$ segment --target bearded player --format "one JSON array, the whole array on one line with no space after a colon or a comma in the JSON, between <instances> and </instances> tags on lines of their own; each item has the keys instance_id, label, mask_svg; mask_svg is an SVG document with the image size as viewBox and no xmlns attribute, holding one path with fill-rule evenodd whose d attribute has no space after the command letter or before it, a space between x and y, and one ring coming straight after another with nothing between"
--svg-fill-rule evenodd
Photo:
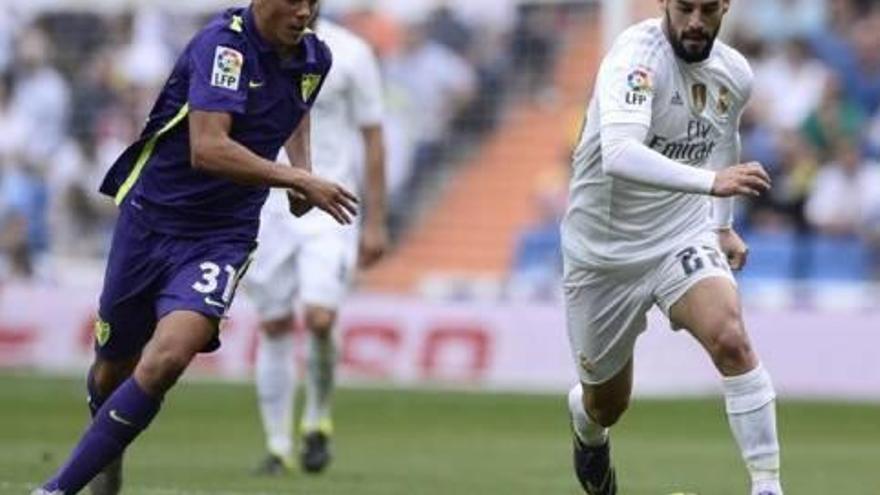
<instances>
[{"instance_id":1,"label":"bearded player","mask_svg":"<svg viewBox=\"0 0 880 495\"><path fill-rule=\"evenodd\" d=\"M742 54L715 39L731 2L718 0L659 0L663 17L642 22L621 33L601 65L582 137L574 156L569 208L563 222L564 286L568 334L580 381L568 394L573 426L575 473L589 495L612 495L618 493L615 471L610 460L609 431L629 405L633 378L633 354L636 338L646 329L646 312L656 304L676 328L686 329L708 353L721 377L728 421L751 478L751 495L782 495L773 385L750 342L742 320L737 286L730 271L744 268L748 247L732 228L733 196L757 196L770 189L770 179L759 163L740 164L739 120L751 93L752 73Z\"/></svg>"}]
</instances>

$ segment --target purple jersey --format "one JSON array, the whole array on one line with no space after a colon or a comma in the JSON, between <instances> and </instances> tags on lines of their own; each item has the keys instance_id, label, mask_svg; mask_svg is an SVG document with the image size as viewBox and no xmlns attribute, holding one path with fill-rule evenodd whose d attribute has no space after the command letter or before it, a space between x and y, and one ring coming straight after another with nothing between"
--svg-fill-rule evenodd
<instances>
[{"instance_id":1,"label":"purple jersey","mask_svg":"<svg viewBox=\"0 0 880 495\"><path fill-rule=\"evenodd\" d=\"M155 231L175 236L202 237L206 234L218 234L252 240L256 238L260 212L269 188L243 185L192 168L187 113L193 110L230 113L233 118L230 137L261 157L274 161L280 149L309 110L321 88L332 61L329 49L311 32L305 35L295 56L285 61L259 36L251 9L228 9L195 36L180 57L156 102L142 136L121 155L106 176L99 190L115 199L116 203L130 208Z\"/></svg>"}]
</instances>

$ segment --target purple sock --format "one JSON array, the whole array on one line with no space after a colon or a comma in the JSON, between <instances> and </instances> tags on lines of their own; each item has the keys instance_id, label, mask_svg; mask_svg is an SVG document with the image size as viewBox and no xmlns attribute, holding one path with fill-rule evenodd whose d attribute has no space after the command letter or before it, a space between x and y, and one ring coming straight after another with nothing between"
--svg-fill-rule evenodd
<instances>
[{"instance_id":1,"label":"purple sock","mask_svg":"<svg viewBox=\"0 0 880 495\"><path fill-rule=\"evenodd\" d=\"M97 412L92 423L82 437L67 462L43 488L48 491L60 490L66 494L74 494L78 492L107 465L121 455L127 446L148 426L159 410L162 401L146 394L133 378L129 378L114 392Z\"/></svg>"}]
</instances>

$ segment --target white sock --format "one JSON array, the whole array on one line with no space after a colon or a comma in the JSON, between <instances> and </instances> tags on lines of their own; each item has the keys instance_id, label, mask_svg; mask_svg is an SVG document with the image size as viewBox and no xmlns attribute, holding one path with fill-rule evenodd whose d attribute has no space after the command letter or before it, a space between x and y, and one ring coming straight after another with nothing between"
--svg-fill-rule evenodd
<instances>
[{"instance_id":1,"label":"white sock","mask_svg":"<svg viewBox=\"0 0 880 495\"><path fill-rule=\"evenodd\" d=\"M761 365L743 375L723 378L723 387L729 423L733 434L739 446L752 480L754 494L772 488L774 495L782 495L779 482L780 458L776 424L775 401L775 392L769 376Z\"/></svg>"},{"instance_id":2,"label":"white sock","mask_svg":"<svg viewBox=\"0 0 880 495\"><path fill-rule=\"evenodd\" d=\"M583 397L582 385L579 383L572 388L568 395L568 406L571 414L574 432L585 446L598 446L603 444L607 441L608 435L608 428L603 427L591 419L584 409L582 397Z\"/></svg>"},{"instance_id":3,"label":"white sock","mask_svg":"<svg viewBox=\"0 0 880 495\"><path fill-rule=\"evenodd\" d=\"M306 402L304 408L302 424L305 430L312 430L317 429L326 430L332 428L331 418L331 401L334 384L336 355L335 344L332 334L325 338L317 338L311 334L308 341L310 345L308 363L306 370L305 393ZM324 433L332 433L328 431Z\"/></svg>"},{"instance_id":4,"label":"white sock","mask_svg":"<svg viewBox=\"0 0 880 495\"><path fill-rule=\"evenodd\" d=\"M292 422L295 374L293 335L288 333L275 337L269 337L261 332L258 341L255 370L259 406L269 453L289 458L292 454Z\"/></svg>"}]
</instances>

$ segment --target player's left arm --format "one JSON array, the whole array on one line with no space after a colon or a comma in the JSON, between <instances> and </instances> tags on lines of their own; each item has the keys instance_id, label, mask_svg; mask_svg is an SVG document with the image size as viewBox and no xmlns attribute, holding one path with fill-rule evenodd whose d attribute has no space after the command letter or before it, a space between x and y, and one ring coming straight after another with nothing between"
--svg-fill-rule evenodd
<instances>
[{"instance_id":1,"label":"player's left arm","mask_svg":"<svg viewBox=\"0 0 880 495\"><path fill-rule=\"evenodd\" d=\"M743 269L746 263L748 254L748 247L733 227L734 206L734 197L712 197L712 222L714 230L718 233L720 248L725 255L731 268L737 271ZM717 149L712 158L712 168L723 168L740 162L741 148L739 132L735 130L729 139Z\"/></svg>"},{"instance_id":2,"label":"player's left arm","mask_svg":"<svg viewBox=\"0 0 880 495\"><path fill-rule=\"evenodd\" d=\"M303 171L312 172L311 135L311 114L307 112L303 117L297 127L285 143L284 148L292 167ZM318 40L318 60L322 62L317 86L305 103L311 108L320 94L333 63L332 53L327 45ZM290 212L295 216L300 217L306 214L315 206L301 192L294 190L288 190L287 194Z\"/></svg>"},{"instance_id":3,"label":"player's left arm","mask_svg":"<svg viewBox=\"0 0 880 495\"><path fill-rule=\"evenodd\" d=\"M312 173L311 154L311 116L307 113L302 119L298 126L284 144L284 148L289 160L290 166ZM287 190L287 195L290 212L295 216L300 217L304 215L312 209L313 205L308 202L303 195L293 190Z\"/></svg>"},{"instance_id":4,"label":"player's left arm","mask_svg":"<svg viewBox=\"0 0 880 495\"><path fill-rule=\"evenodd\" d=\"M754 76L746 59L741 57L737 57L739 61L734 63L736 78L739 82L736 94L735 105L732 109L730 124L725 138L710 159L710 167L717 171L741 162L741 152L740 121L751 96ZM743 269L747 263L749 248L733 227L735 204L735 197L712 197L712 220L713 226L719 237L719 246L726 257L731 268L736 271Z\"/></svg>"}]
</instances>

